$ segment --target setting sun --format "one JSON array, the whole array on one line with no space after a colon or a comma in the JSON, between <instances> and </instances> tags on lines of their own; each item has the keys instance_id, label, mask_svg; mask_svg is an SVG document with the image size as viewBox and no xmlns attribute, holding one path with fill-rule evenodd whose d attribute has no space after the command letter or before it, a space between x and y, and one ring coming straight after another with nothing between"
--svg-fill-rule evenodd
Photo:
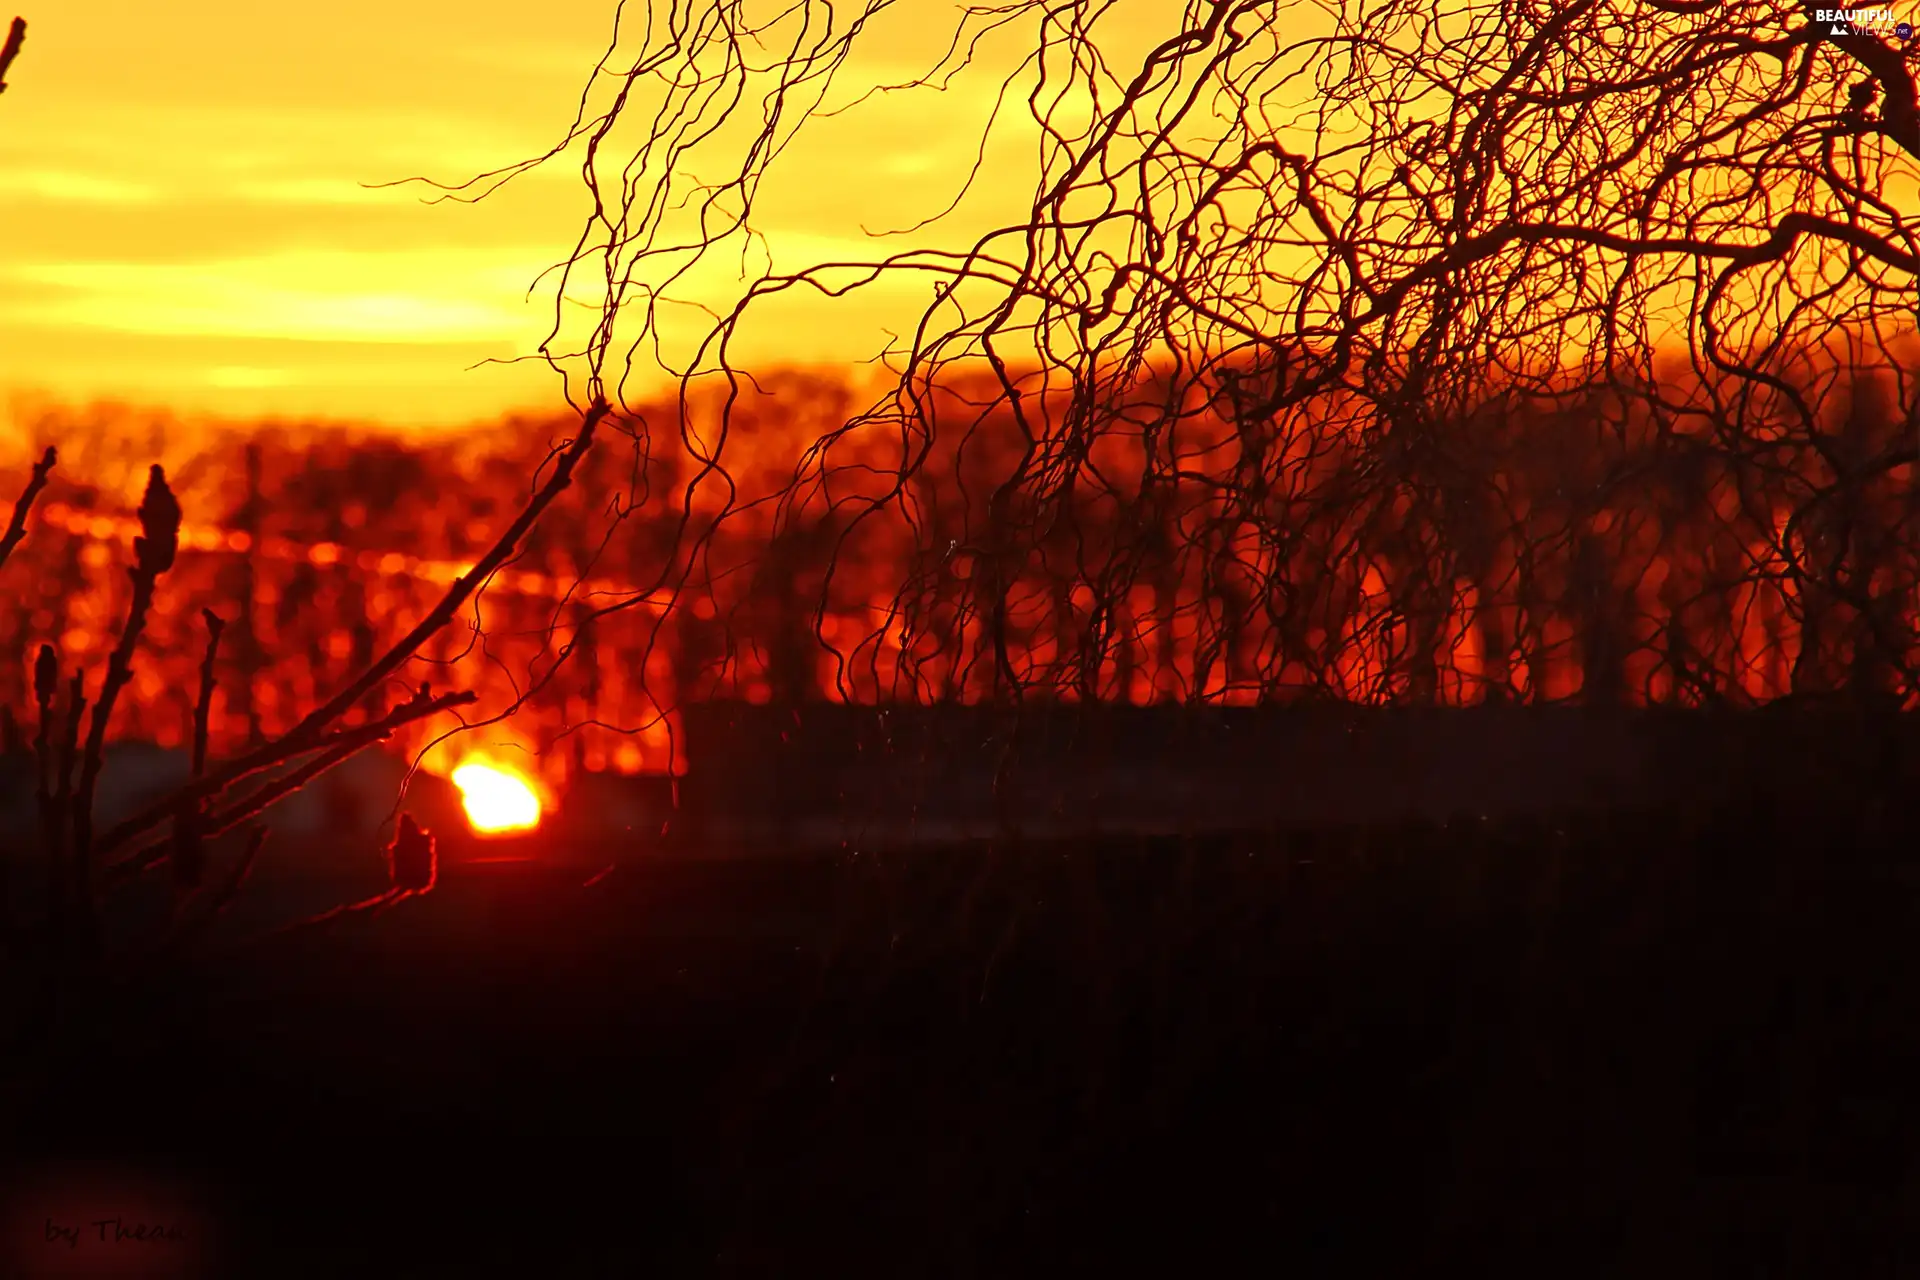
<instances>
[{"instance_id":1,"label":"setting sun","mask_svg":"<svg viewBox=\"0 0 1920 1280\"><path fill-rule=\"evenodd\" d=\"M502 833L529 830L538 826L541 815L540 801L531 784L517 772L499 765L478 760L469 760L456 768L450 777L462 795L463 806L474 829L481 833Z\"/></svg>"}]
</instances>

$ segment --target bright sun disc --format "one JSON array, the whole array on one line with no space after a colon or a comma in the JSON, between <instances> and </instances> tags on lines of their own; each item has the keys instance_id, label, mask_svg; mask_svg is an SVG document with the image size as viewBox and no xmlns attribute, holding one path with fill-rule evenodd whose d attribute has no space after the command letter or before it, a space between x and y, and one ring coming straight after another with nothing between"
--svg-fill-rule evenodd
<instances>
[{"instance_id":1,"label":"bright sun disc","mask_svg":"<svg viewBox=\"0 0 1920 1280\"><path fill-rule=\"evenodd\" d=\"M474 829L482 834L532 829L540 823L541 809L539 799L527 781L510 770L490 764L470 760L456 768L450 776L462 795L463 806Z\"/></svg>"}]
</instances>

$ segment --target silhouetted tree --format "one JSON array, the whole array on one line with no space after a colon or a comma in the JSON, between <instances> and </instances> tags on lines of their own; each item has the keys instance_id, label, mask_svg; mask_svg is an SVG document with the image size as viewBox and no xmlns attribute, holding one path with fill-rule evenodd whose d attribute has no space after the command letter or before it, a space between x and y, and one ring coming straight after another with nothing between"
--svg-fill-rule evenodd
<instances>
[{"instance_id":1,"label":"silhouetted tree","mask_svg":"<svg viewBox=\"0 0 1920 1280\"><path fill-rule=\"evenodd\" d=\"M1074 568L1097 602L1080 630L1083 687L1142 656L1143 633L1192 605L1242 529L1273 550L1257 570L1268 635L1255 678L1267 693L1340 683L1349 696L1439 697L1458 632L1477 636L1477 688L1645 697L1646 646L1701 591L1755 595L1787 615L1777 641L1798 644L1794 688L1842 677L1913 690L1913 638L1882 620L1913 549L1861 540L1860 495L1915 459L1910 430L1849 455L1826 411L1835 376L1896 369L1895 344L1910 330L1919 256L1897 209L1878 194L1920 157L1915 82L1888 32L1833 35L1811 10L1642 0L1479 0L1443 15L1421 5L1342 3L1316 26L1271 0L1188 3L1145 17L1088 2L962 9L947 57L887 101L986 71L976 58L987 35L1025 26L1035 51L1001 85L1003 101L1024 101L1041 143L1028 216L959 245L759 274L712 309L719 319L681 380L685 495L765 472L766 443L729 441L745 376L731 356L741 325L768 300L802 287L837 295L909 273L936 282L923 322L890 355L893 385L845 427L893 435L892 472L855 521L894 507L939 513L907 522L928 565L964 544L973 573L900 581L896 600L918 669L966 672L984 643L1002 696L1018 670L1004 655L1023 564L1059 533L1056 520L1111 493L1125 512L1186 487L1238 516L1176 528L1184 499L1109 529L1106 559ZM574 126L595 208L565 274L605 273L600 323L578 351L594 377L655 338L661 283L752 231L755 194L889 4L791 6L777 15L716 1L620 23L594 83L619 97ZM1714 492L1690 517L1726 526L1668 572L1716 580L1643 588L1638 475L1715 457ZM723 177L689 189L691 154L740 140L676 130L737 112L754 136ZM996 431L991 484L924 496L957 444ZM1182 458L1166 446L1197 405L1228 406L1239 445ZM1206 609L1195 649L1252 651L1233 610ZM832 451L793 441L791 495L830 478ZM717 420L692 429L692 390L716 378L729 388ZM1476 447L1471 422L1491 404L1509 425L1499 457ZM1728 681L1741 635L1669 653L1669 666L1715 650ZM963 404L937 389L978 367L990 392ZM645 143L617 144L615 127L646 112ZM670 210L700 218L699 244L677 239ZM643 425L636 437L654 457L675 450ZM1142 20L1163 24L1132 62ZM524 165L457 190L481 194ZM1135 610L1133 585L1151 587L1152 609ZM1625 408L1581 402L1603 388ZM1767 502L1723 501L1730 487Z\"/></svg>"}]
</instances>

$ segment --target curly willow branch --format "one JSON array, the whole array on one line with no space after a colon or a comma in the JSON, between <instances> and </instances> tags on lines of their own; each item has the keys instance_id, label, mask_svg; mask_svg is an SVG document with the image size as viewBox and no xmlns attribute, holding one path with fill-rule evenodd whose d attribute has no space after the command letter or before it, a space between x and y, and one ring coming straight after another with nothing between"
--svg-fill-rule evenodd
<instances>
[{"instance_id":1,"label":"curly willow branch","mask_svg":"<svg viewBox=\"0 0 1920 1280\"><path fill-rule=\"evenodd\" d=\"M1144 6L1032 0L964 8L927 75L834 96L896 4L695 0L621 17L566 140L545 157L449 190L471 199L578 143L592 208L561 278L547 359L622 389L646 349L679 383L678 435L634 425L637 484L614 524L644 508L654 577L618 598L569 603L576 635L616 613L653 617L656 642L724 580L744 581L708 650L679 639L675 697L754 686L771 697L1261 699L1317 693L1373 701L1523 698L1744 699L1858 683L1910 695L1915 689L1912 400L1898 346L1912 333L1920 248L1897 193L1915 190L1915 88L1904 57L1877 34L1828 39L1826 25L1773 5L1473 0L1444 12L1407 0L1324 9L1252 0ZM950 204L899 253L776 272L754 209L807 122L970 84L1010 47L966 197L995 141L1034 140L1031 191L1024 218L963 235ZM889 376L875 401L784 443L735 436L740 401L760 385L738 365L743 326L769 302L809 291L821 301L919 278L934 291L911 333L877 355ZM714 321L683 366L664 356L665 302L687 302L713 253L760 248L769 266L729 299L700 301ZM564 353L568 291L591 288L592 332ZM734 149L730 177L701 182L716 147Z\"/></svg>"}]
</instances>

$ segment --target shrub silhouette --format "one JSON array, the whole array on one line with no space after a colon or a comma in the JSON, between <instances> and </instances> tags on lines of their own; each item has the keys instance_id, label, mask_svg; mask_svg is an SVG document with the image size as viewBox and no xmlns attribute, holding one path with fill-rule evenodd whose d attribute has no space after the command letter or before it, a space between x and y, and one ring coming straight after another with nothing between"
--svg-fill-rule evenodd
<instances>
[{"instance_id":1,"label":"shrub silhouette","mask_svg":"<svg viewBox=\"0 0 1920 1280\"><path fill-rule=\"evenodd\" d=\"M473 692L436 694L426 684L392 707L365 707L384 680L445 625L571 479L571 465L589 449L597 416L591 414L555 470L469 575L461 575L424 619L323 704L301 710L296 724L224 760L209 762L210 723L218 679L216 659L226 622L210 608L200 613L205 632L191 726L191 779L173 793L103 830L96 829L96 805L113 713L134 678L161 584L179 560L185 514L161 464L150 465L126 574L131 591L92 701L84 668L65 672L54 644L40 643L31 673L31 753L39 846L0 858L0 927L5 934L10 1027L36 1040L103 984L143 972L197 939L238 893L269 835L260 817L269 807L397 731L474 702ZM176 900L159 936L109 937L103 901L163 864L168 868ZM28 544L32 513L53 477L60 455L50 446L35 463L0 540L0 572L19 569L14 552ZM395 891L424 892L434 884L433 838L409 818L393 846ZM28 856L38 856L46 889L36 902L23 892ZM20 716L6 707L8 747L29 751ZM31 616L7 620L16 636L33 628ZM35 592L9 595L29 613Z\"/></svg>"}]
</instances>

